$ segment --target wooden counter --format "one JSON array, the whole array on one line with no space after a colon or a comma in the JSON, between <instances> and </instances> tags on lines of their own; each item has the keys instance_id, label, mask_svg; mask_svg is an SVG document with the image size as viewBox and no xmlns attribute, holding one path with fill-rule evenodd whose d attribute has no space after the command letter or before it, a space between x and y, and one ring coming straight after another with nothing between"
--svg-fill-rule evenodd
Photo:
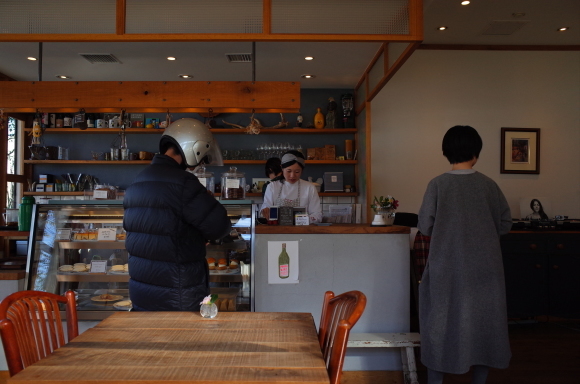
<instances>
[{"instance_id":1,"label":"wooden counter","mask_svg":"<svg viewBox=\"0 0 580 384\"><path fill-rule=\"evenodd\" d=\"M410 228L403 226L388 226L382 227L374 226L374 227L369 224L333 224L329 226L312 225L304 226L291 226L269 225L257 225L255 228L255 234L410 234Z\"/></svg>"}]
</instances>

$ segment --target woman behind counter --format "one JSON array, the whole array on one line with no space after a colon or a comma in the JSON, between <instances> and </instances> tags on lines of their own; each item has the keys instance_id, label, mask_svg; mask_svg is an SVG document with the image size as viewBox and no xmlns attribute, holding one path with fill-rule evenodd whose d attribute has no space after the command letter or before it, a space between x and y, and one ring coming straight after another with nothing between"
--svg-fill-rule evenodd
<instances>
[{"instance_id":1,"label":"woman behind counter","mask_svg":"<svg viewBox=\"0 0 580 384\"><path fill-rule=\"evenodd\" d=\"M305 163L304 155L298 151L292 150L284 154L281 161L282 174L284 178L278 181L274 181L269 184L264 196L264 201L261 212L263 217L269 217L269 207L276 206L305 207L311 223L318 223L322 221L322 214L320 200L315 186L311 183L305 180L300 179Z\"/></svg>"}]
</instances>

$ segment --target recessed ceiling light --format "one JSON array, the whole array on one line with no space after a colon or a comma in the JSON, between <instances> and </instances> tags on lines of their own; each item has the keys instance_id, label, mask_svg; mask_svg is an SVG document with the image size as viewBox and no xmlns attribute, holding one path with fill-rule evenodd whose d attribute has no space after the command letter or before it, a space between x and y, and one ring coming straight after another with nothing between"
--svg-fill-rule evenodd
<instances>
[{"instance_id":1,"label":"recessed ceiling light","mask_svg":"<svg viewBox=\"0 0 580 384\"><path fill-rule=\"evenodd\" d=\"M36 61L38 59L34 57L27 57L28 60L32 61Z\"/></svg>"},{"instance_id":2,"label":"recessed ceiling light","mask_svg":"<svg viewBox=\"0 0 580 384\"><path fill-rule=\"evenodd\" d=\"M62 79L66 79L70 78L70 77L63 75L56 75L56 77Z\"/></svg>"},{"instance_id":3,"label":"recessed ceiling light","mask_svg":"<svg viewBox=\"0 0 580 384\"><path fill-rule=\"evenodd\" d=\"M300 77L307 79L311 79L317 77L314 75L309 74L305 74Z\"/></svg>"},{"instance_id":4,"label":"recessed ceiling light","mask_svg":"<svg viewBox=\"0 0 580 384\"><path fill-rule=\"evenodd\" d=\"M558 31L562 31L561 32L569 30L569 27L562 27L558 29Z\"/></svg>"},{"instance_id":5,"label":"recessed ceiling light","mask_svg":"<svg viewBox=\"0 0 580 384\"><path fill-rule=\"evenodd\" d=\"M171 57L167 57L167 60L171 61L175 61L176 59L177 58L173 57L169 56Z\"/></svg>"},{"instance_id":6,"label":"recessed ceiling light","mask_svg":"<svg viewBox=\"0 0 580 384\"><path fill-rule=\"evenodd\" d=\"M461 2L461 5L469 5L470 3L470 1L466 0L465 0Z\"/></svg>"},{"instance_id":7,"label":"recessed ceiling light","mask_svg":"<svg viewBox=\"0 0 580 384\"><path fill-rule=\"evenodd\" d=\"M445 26L441 26L437 28L439 31L443 31L447 29L449 27Z\"/></svg>"},{"instance_id":8,"label":"recessed ceiling light","mask_svg":"<svg viewBox=\"0 0 580 384\"><path fill-rule=\"evenodd\" d=\"M194 78L192 77L194 76L185 74L181 74L178 76L185 79L189 79Z\"/></svg>"},{"instance_id":9,"label":"recessed ceiling light","mask_svg":"<svg viewBox=\"0 0 580 384\"><path fill-rule=\"evenodd\" d=\"M310 56L306 56L304 59L308 61L314 60L314 57Z\"/></svg>"}]
</instances>

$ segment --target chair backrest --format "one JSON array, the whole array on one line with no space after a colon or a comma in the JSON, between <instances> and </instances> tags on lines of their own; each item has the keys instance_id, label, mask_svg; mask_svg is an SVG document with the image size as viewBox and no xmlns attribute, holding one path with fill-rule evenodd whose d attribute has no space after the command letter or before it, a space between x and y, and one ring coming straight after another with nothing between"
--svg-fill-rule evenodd
<instances>
[{"instance_id":1,"label":"chair backrest","mask_svg":"<svg viewBox=\"0 0 580 384\"><path fill-rule=\"evenodd\" d=\"M351 291L335 296L333 292L327 291L325 294L324 299L318 337L329 375L331 384L339 384L349 335L350 331L361 316L366 306L366 297L362 292L356 291Z\"/></svg>"},{"instance_id":2,"label":"chair backrest","mask_svg":"<svg viewBox=\"0 0 580 384\"><path fill-rule=\"evenodd\" d=\"M78 322L76 308L75 292L68 290L64 296L38 291L23 291L14 293L6 297L0 304L0 333L10 374L12 376L28 366L51 354L54 350L64 345L66 339L63 327L63 321L60 314L59 303L65 303L68 341L78 336Z\"/></svg>"},{"instance_id":3,"label":"chair backrest","mask_svg":"<svg viewBox=\"0 0 580 384\"><path fill-rule=\"evenodd\" d=\"M393 224L394 225L406 226L411 227L417 227L418 223L418 214L413 213L401 212L396 212L395 217Z\"/></svg>"}]
</instances>

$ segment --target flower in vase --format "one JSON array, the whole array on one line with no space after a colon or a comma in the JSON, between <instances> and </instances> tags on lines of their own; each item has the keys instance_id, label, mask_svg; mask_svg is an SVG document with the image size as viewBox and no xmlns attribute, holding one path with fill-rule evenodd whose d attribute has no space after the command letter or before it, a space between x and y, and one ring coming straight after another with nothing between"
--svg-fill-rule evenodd
<instances>
[{"instance_id":1,"label":"flower in vase","mask_svg":"<svg viewBox=\"0 0 580 384\"><path fill-rule=\"evenodd\" d=\"M376 209L393 209L393 210L397 209L399 205L399 201L397 200L393 197L389 195L386 196L388 197L380 196L378 199L375 195L373 203L370 206L371 208Z\"/></svg>"},{"instance_id":2,"label":"flower in vase","mask_svg":"<svg viewBox=\"0 0 580 384\"><path fill-rule=\"evenodd\" d=\"M216 299L217 301L218 295L216 294L212 294L205 297L204 298L200 304L201 305L207 305L215 303Z\"/></svg>"}]
</instances>

